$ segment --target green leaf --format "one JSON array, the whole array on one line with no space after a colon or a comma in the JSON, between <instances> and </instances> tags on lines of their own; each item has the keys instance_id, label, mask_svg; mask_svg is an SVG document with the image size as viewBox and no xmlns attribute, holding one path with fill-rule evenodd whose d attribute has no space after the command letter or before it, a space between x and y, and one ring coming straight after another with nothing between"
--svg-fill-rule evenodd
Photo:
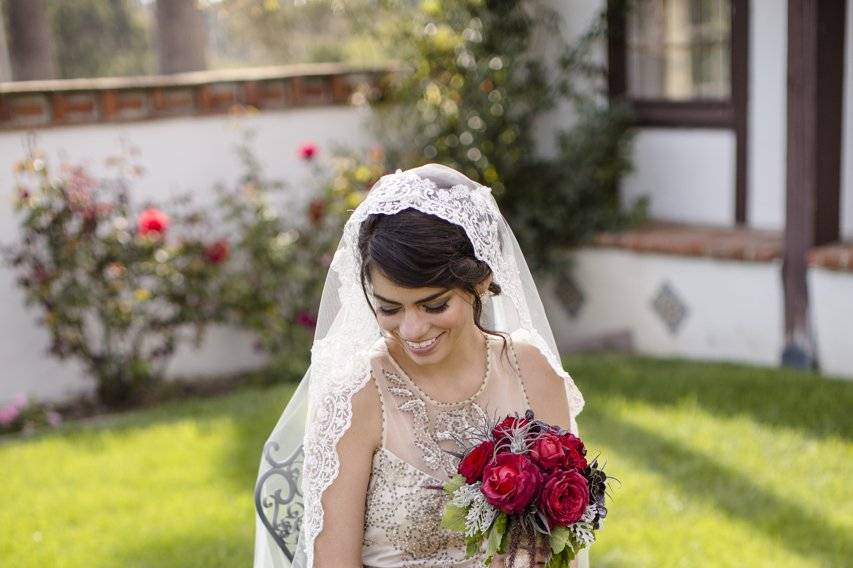
<instances>
[{"instance_id":1,"label":"green leaf","mask_svg":"<svg viewBox=\"0 0 853 568\"><path fill-rule=\"evenodd\" d=\"M503 539L504 534L506 534L507 522L508 519L506 513L501 512L493 523L488 532L488 541L487 545L486 556L488 559L492 558L499 549Z\"/></svg>"},{"instance_id":2,"label":"green leaf","mask_svg":"<svg viewBox=\"0 0 853 568\"><path fill-rule=\"evenodd\" d=\"M545 566L545 568L571 568L570 564L575 555L571 546L566 546L561 552L552 554Z\"/></svg>"},{"instance_id":3,"label":"green leaf","mask_svg":"<svg viewBox=\"0 0 853 568\"><path fill-rule=\"evenodd\" d=\"M472 557L480 551L483 539L483 533L478 533L475 535L470 537L466 537L466 557Z\"/></svg>"},{"instance_id":4,"label":"green leaf","mask_svg":"<svg viewBox=\"0 0 853 568\"><path fill-rule=\"evenodd\" d=\"M457 532L465 532L465 522L468 509L448 503L445 508L441 521L441 527Z\"/></svg>"},{"instance_id":5,"label":"green leaf","mask_svg":"<svg viewBox=\"0 0 853 568\"><path fill-rule=\"evenodd\" d=\"M444 484L443 488L450 496L458 489L465 484L465 478L461 474L457 474Z\"/></svg>"},{"instance_id":6,"label":"green leaf","mask_svg":"<svg viewBox=\"0 0 853 568\"><path fill-rule=\"evenodd\" d=\"M506 554L511 540L511 530L504 530L499 547L498 548L498 553L502 554Z\"/></svg>"},{"instance_id":7,"label":"green leaf","mask_svg":"<svg viewBox=\"0 0 853 568\"><path fill-rule=\"evenodd\" d=\"M552 529L550 539L550 545L552 552L556 555L562 552L570 542L570 531L565 527L559 526Z\"/></svg>"}]
</instances>

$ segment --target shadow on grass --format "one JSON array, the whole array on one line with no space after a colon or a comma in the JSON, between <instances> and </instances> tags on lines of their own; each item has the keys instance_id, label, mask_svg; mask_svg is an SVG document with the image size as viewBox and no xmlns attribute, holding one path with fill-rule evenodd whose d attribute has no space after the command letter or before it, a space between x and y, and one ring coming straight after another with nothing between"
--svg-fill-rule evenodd
<instances>
[{"instance_id":1,"label":"shadow on grass","mask_svg":"<svg viewBox=\"0 0 853 568\"><path fill-rule=\"evenodd\" d=\"M853 542L850 535L833 526L825 519L764 489L745 476L729 469L686 447L624 421L593 406L584 411L585 422L590 431L594 431L596 440L637 462L649 471L663 477L693 499L713 503L717 509L736 519L744 522L794 552L815 558L824 566L843 566L853 555Z\"/></svg>"},{"instance_id":2,"label":"shadow on grass","mask_svg":"<svg viewBox=\"0 0 853 568\"><path fill-rule=\"evenodd\" d=\"M253 494L263 446L296 386L295 384L282 384L273 386L255 387L246 387L228 395L199 399L168 401L158 406L102 416L92 419L65 424L57 430L44 432L25 440L9 440L10 443L30 443L42 438L59 437L66 438L80 451L99 452L105 445L105 439L128 435L156 427L167 426L180 422L192 420L202 432L213 423L226 419L231 422L233 432L224 442L223 451L217 455L219 479L238 491ZM195 459L191 450L186 453L186 460Z\"/></svg>"},{"instance_id":3,"label":"shadow on grass","mask_svg":"<svg viewBox=\"0 0 853 568\"><path fill-rule=\"evenodd\" d=\"M695 399L698 404L710 413L725 416L747 415L754 419L771 425L798 429L817 437L837 435L850 440L853 435L853 382L827 378L816 374L786 369L772 369L725 363L710 363L608 354L565 356L564 365L587 398L619 396L629 400L658 405L673 405L686 398Z\"/></svg>"}]
</instances>

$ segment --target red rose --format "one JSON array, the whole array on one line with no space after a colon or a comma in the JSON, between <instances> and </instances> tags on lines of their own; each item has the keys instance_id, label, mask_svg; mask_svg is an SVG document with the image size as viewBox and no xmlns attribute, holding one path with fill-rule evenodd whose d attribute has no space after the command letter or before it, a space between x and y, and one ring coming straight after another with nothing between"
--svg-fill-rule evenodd
<instances>
[{"instance_id":1,"label":"red rose","mask_svg":"<svg viewBox=\"0 0 853 568\"><path fill-rule=\"evenodd\" d=\"M570 468L576 468L580 470L585 469L588 465L587 461L584 456L586 455L586 450L584 445L580 438L570 433L565 433L559 437L560 442L566 452L567 461L566 466Z\"/></svg>"},{"instance_id":2,"label":"red rose","mask_svg":"<svg viewBox=\"0 0 853 568\"><path fill-rule=\"evenodd\" d=\"M511 432L515 429L526 426L531 421L526 418L514 416L507 416L492 429L492 436L497 440L511 436Z\"/></svg>"},{"instance_id":3,"label":"red rose","mask_svg":"<svg viewBox=\"0 0 853 568\"><path fill-rule=\"evenodd\" d=\"M547 478L542 490L539 506L548 519L552 527L559 525L566 526L578 521L585 511L589 503L589 492L587 480L578 470L557 470Z\"/></svg>"},{"instance_id":4,"label":"red rose","mask_svg":"<svg viewBox=\"0 0 853 568\"><path fill-rule=\"evenodd\" d=\"M496 456L493 462L486 466L482 476L483 480L481 490L488 502L507 514L514 514L523 510L533 499L538 494L542 481L542 475L539 469L525 454L502 453Z\"/></svg>"},{"instance_id":5,"label":"red rose","mask_svg":"<svg viewBox=\"0 0 853 568\"><path fill-rule=\"evenodd\" d=\"M141 212L137 220L137 229L140 235L146 235L153 233L160 235L165 232L168 227L169 219L167 215L158 209L154 208L150 208Z\"/></svg>"},{"instance_id":6,"label":"red rose","mask_svg":"<svg viewBox=\"0 0 853 568\"><path fill-rule=\"evenodd\" d=\"M567 450L563 445L559 436L551 433L545 433L538 437L533 443L530 452L531 458L546 471L551 471L558 468L565 467L567 463Z\"/></svg>"},{"instance_id":7,"label":"red rose","mask_svg":"<svg viewBox=\"0 0 853 568\"><path fill-rule=\"evenodd\" d=\"M471 450L462 460L458 467L458 473L465 477L466 483L471 484L480 480L485 467L492 460L494 449L494 442L487 440Z\"/></svg>"},{"instance_id":8,"label":"red rose","mask_svg":"<svg viewBox=\"0 0 853 568\"><path fill-rule=\"evenodd\" d=\"M213 264L219 264L223 262L228 258L230 250L228 240L222 239L213 243L206 248L205 254L209 262Z\"/></svg>"},{"instance_id":9,"label":"red rose","mask_svg":"<svg viewBox=\"0 0 853 568\"><path fill-rule=\"evenodd\" d=\"M313 143L308 142L299 147L298 153L301 158L305 160L311 160L315 155L317 151L317 146Z\"/></svg>"}]
</instances>

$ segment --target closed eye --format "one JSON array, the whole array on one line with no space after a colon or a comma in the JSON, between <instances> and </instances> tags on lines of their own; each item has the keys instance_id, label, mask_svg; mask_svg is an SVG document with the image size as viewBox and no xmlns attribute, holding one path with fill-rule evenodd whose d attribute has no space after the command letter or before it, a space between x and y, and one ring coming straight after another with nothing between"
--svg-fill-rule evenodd
<instances>
[{"instance_id":1,"label":"closed eye","mask_svg":"<svg viewBox=\"0 0 853 568\"><path fill-rule=\"evenodd\" d=\"M425 310L429 313L440 313L444 311L448 308L448 302L445 302L436 306L432 306L428 305L424 306Z\"/></svg>"},{"instance_id":2,"label":"closed eye","mask_svg":"<svg viewBox=\"0 0 853 568\"><path fill-rule=\"evenodd\" d=\"M435 314L444 312L448 307L448 302L446 301L438 305L423 305L424 309L426 312ZM386 308L381 306L377 309L379 313L386 316L390 316L395 314L399 312L401 308Z\"/></svg>"}]
</instances>

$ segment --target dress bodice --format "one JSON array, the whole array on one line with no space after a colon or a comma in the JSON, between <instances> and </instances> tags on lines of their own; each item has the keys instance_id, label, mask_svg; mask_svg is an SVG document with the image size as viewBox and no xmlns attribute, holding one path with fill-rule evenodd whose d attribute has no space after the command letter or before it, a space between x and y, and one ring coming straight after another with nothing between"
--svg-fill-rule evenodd
<instances>
[{"instance_id":1,"label":"dress bodice","mask_svg":"<svg viewBox=\"0 0 853 568\"><path fill-rule=\"evenodd\" d=\"M416 385L390 355L383 339L376 343L371 359L372 380L379 392L383 415L382 446L373 454L372 469L367 495L362 559L364 566L372 568L411 567L483 567L482 554L466 560L464 535L441 528L439 524L447 498L441 487L456 471L459 459L449 452L461 452L466 446L465 439L498 417L514 413L523 414L529 407L511 338L486 336L486 372L479 389L463 401L443 402L434 400Z\"/></svg>"}]
</instances>

